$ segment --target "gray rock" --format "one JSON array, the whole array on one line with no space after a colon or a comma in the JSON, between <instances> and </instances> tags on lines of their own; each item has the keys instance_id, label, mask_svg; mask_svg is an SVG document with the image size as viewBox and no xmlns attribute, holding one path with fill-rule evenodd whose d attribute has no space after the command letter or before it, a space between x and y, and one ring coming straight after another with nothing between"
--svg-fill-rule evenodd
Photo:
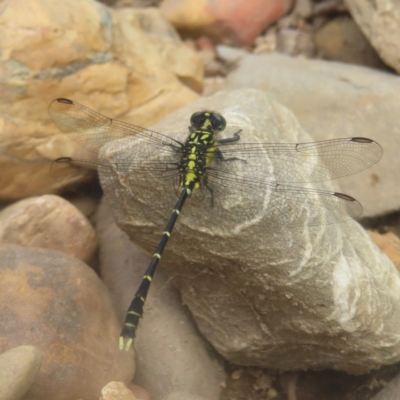
<instances>
[{"instance_id":1,"label":"gray rock","mask_svg":"<svg viewBox=\"0 0 400 400\"><path fill-rule=\"evenodd\" d=\"M5 352L0 355L0 400L20 400L30 387L40 369L42 361L42 357L40 352L36 347L30 346L18 346L20 347L13 348Z\"/></svg>"},{"instance_id":2,"label":"gray rock","mask_svg":"<svg viewBox=\"0 0 400 400\"><path fill-rule=\"evenodd\" d=\"M228 76L224 89L253 88L264 90L276 100L287 107L295 114L303 128L311 135L313 140L321 140L351 136L359 136L368 137L379 142L384 150L384 156L379 163L362 173L340 179L339 185L342 191L360 200L364 208L363 216L368 217L375 216L400 209L400 186L392 183L398 181L398 172L400 168L400 159L397 152L400 147L400 125L399 121L400 97L400 80L394 75L366 68L332 62L294 58L277 54L249 56L242 60L238 69Z\"/></svg>"},{"instance_id":3,"label":"gray rock","mask_svg":"<svg viewBox=\"0 0 400 400\"><path fill-rule=\"evenodd\" d=\"M136 383L149 389L154 400L164 399L167 394L177 391L185 391L202 396L209 400L218 400L221 390L220 382L224 380L224 374L222 368L208 350L204 341L198 334L191 318L183 306L177 290L171 285L163 270L159 270L154 278L146 304L145 315L139 327L135 345L137 368L135 378ZM108 288L122 322L128 307L143 277L144 272L150 262L151 257L129 241L127 235L117 227L108 208L103 205L99 208L97 227L100 245L100 273L104 282Z\"/></svg>"},{"instance_id":4,"label":"gray rock","mask_svg":"<svg viewBox=\"0 0 400 400\"><path fill-rule=\"evenodd\" d=\"M376 52L352 18L348 16L341 16L333 19L319 29L315 35L315 42L320 58L330 60L388 70Z\"/></svg>"},{"instance_id":5,"label":"gray rock","mask_svg":"<svg viewBox=\"0 0 400 400\"><path fill-rule=\"evenodd\" d=\"M400 32L400 5L397 1L389 0L384 2L372 3L361 0L344 0L350 13L372 45L376 50L385 63L393 68L399 73L400 71L400 45L398 39Z\"/></svg>"},{"instance_id":6,"label":"gray rock","mask_svg":"<svg viewBox=\"0 0 400 400\"><path fill-rule=\"evenodd\" d=\"M372 242L361 226L355 222L309 227L306 218L330 215L312 208L302 209L301 204L283 199L272 207L269 203L271 193L260 186L263 198L243 192L229 197L229 181L219 194L226 194L221 210L223 216L214 213L207 203L189 199L180 217L163 260L173 282L181 292L182 298L191 311L201 332L224 357L237 364L260 366L283 370L333 368L358 373L400 360L400 278L393 265ZM229 137L241 127L241 142L305 142L311 139L300 127L292 113L258 90L247 89L217 94L192 104L171 115L153 129L182 141L186 138L188 119L192 112L206 108L219 109L227 119L229 128L221 138ZM149 183L134 174L129 176L132 186L118 186L118 174L112 182L112 189L122 207L129 203L130 210L127 214L121 209L115 209L116 222L139 245L153 253L172 209L157 209L158 204L172 200L173 195L160 180L160 197L149 203L147 195L157 193L142 190ZM133 139L114 142L103 148L101 157L113 166L144 149ZM290 222L297 214L299 227L295 228L282 227L282 221ZM269 161L265 158L256 165L266 175ZM110 182L103 175L102 182L105 188ZM329 184L320 184L319 188L330 188ZM278 208L287 206L285 214ZM249 218L239 223L240 216Z\"/></svg>"},{"instance_id":7,"label":"gray rock","mask_svg":"<svg viewBox=\"0 0 400 400\"><path fill-rule=\"evenodd\" d=\"M218 58L229 64L231 64L235 63L241 59L242 58L249 54L248 52L242 49L234 47L232 47L224 45L219 45L217 46L216 47L216 51Z\"/></svg>"}]
</instances>

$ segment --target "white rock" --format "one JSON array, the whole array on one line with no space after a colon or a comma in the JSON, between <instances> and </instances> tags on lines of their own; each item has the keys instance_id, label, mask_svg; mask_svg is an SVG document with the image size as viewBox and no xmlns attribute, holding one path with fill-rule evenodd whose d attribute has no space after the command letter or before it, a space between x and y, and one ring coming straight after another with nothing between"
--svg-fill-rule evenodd
<instances>
[{"instance_id":1,"label":"white rock","mask_svg":"<svg viewBox=\"0 0 400 400\"><path fill-rule=\"evenodd\" d=\"M223 200L224 207L234 207L234 211L222 218L206 205L189 199L182 212L162 261L170 273L172 282L180 289L183 300L189 307L202 333L223 356L232 362L284 370L315 368L331 368L360 373L379 366L400 361L400 281L398 273L390 261L372 242L362 227L355 222L315 227L307 227L306 214L314 210L304 211L299 220L305 225L294 229L280 226L282 219L290 220L293 216L288 207L286 215L268 207L268 190L261 205L245 192ZM310 142L309 136L302 130L291 112L259 91L248 89L217 94L192 104L168 117L153 129L171 135L180 142L186 138L188 119L192 112L206 108L219 109L228 120L227 138L242 127L241 142ZM114 181L113 194L129 200L130 213L125 213L120 209L115 210L117 222L133 240L153 254L172 209L157 210L157 205L174 200L160 179L160 197L149 203L141 176L130 176L131 181L143 186L129 186L134 193L134 201L128 196L129 192ZM140 146L126 141L119 143L115 142L103 149L102 158L111 157L111 162L120 162L127 157L134 157ZM269 159L261 157L257 167L264 173ZM236 224L231 221L243 214L249 218L241 224ZM229 182L218 194L230 193ZM279 207L288 203L283 198ZM141 196L148 201L141 205ZM330 188L327 183L318 188ZM294 211L298 204L290 203ZM111 183L103 179L103 185Z\"/></svg>"}]
</instances>

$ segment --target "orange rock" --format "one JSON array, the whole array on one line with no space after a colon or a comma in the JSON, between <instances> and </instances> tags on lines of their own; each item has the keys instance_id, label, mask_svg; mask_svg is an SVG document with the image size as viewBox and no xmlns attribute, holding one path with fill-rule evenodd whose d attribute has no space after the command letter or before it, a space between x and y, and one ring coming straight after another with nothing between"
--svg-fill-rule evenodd
<instances>
[{"instance_id":1,"label":"orange rock","mask_svg":"<svg viewBox=\"0 0 400 400\"><path fill-rule=\"evenodd\" d=\"M161 5L161 11L177 28L196 36L206 35L212 37L218 41L241 45L252 45L255 39L265 27L274 22L288 11L293 3L292 0L271 1L257 0L192 0L190 1L164 0Z\"/></svg>"},{"instance_id":2,"label":"orange rock","mask_svg":"<svg viewBox=\"0 0 400 400\"><path fill-rule=\"evenodd\" d=\"M95 253L97 245L96 234L90 222L72 205L67 201L57 196L51 195L43 195L45 196L29 198L16 203L6 208L0 212L0 242L16 244L33 247L38 247L56 250L77 258L87 263L91 261Z\"/></svg>"},{"instance_id":3,"label":"orange rock","mask_svg":"<svg viewBox=\"0 0 400 400\"><path fill-rule=\"evenodd\" d=\"M367 231L370 236L375 243L390 259L394 264L400 272L400 239L398 236L391 232L384 234L380 234L376 232L371 231Z\"/></svg>"},{"instance_id":4,"label":"orange rock","mask_svg":"<svg viewBox=\"0 0 400 400\"><path fill-rule=\"evenodd\" d=\"M1 261L0 268L0 353L23 344L34 346L42 353L42 366L24 399L29 400L65 400L76 399L95 400L99 398L101 390L107 383L114 380L127 383L131 380L134 372L133 352L120 351L118 345L120 325L116 318L107 290L95 273L79 260L54 251L4 244L0 244Z\"/></svg>"},{"instance_id":5,"label":"orange rock","mask_svg":"<svg viewBox=\"0 0 400 400\"><path fill-rule=\"evenodd\" d=\"M158 10L140 10L128 9L113 11L93 0L77 2L73 0L12 0L0 15L0 82L2 90L0 101L0 133L1 137L0 166L2 173L0 180L0 199L11 200L45 193L54 190L55 184L48 171L49 161L62 156L89 158L89 154L58 131L48 116L47 109L52 99L59 97L69 97L111 117L117 117L131 123L148 126L175 110L199 97L194 90L202 91L202 63L194 50L182 43L172 25L162 18Z\"/></svg>"}]
</instances>

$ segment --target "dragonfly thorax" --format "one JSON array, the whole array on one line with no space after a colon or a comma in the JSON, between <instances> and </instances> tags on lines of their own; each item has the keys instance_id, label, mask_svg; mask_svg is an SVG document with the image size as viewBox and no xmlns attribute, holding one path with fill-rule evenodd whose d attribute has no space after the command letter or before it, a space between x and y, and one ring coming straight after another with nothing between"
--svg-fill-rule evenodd
<instances>
[{"instance_id":1,"label":"dragonfly thorax","mask_svg":"<svg viewBox=\"0 0 400 400\"><path fill-rule=\"evenodd\" d=\"M214 134L213 130L209 128L210 129L200 129L192 132L182 147L182 155L178 168L181 173L181 186L185 187L193 185L193 190L199 189L201 185L201 180L206 170L210 165L218 144L213 138Z\"/></svg>"},{"instance_id":2,"label":"dragonfly thorax","mask_svg":"<svg viewBox=\"0 0 400 400\"><path fill-rule=\"evenodd\" d=\"M201 184L201 180L206 170L210 165L215 152L219 143L213 138L216 134L225 128L226 122L224 118L219 114L207 111L193 113L191 120L191 133L182 148L182 154L180 163L178 164L178 168L181 174L181 186L185 187L192 186L194 190L200 188Z\"/></svg>"}]
</instances>

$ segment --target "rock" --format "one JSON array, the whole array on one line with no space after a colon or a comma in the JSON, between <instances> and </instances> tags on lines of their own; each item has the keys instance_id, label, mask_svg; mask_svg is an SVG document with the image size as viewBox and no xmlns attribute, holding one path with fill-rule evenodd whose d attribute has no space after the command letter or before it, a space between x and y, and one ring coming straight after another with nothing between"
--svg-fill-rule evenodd
<instances>
[{"instance_id":1,"label":"rock","mask_svg":"<svg viewBox=\"0 0 400 400\"><path fill-rule=\"evenodd\" d=\"M121 382L110 382L102 389L101 394L100 400L137 400L137 399L129 389Z\"/></svg>"},{"instance_id":2,"label":"rock","mask_svg":"<svg viewBox=\"0 0 400 400\"><path fill-rule=\"evenodd\" d=\"M232 180L214 187L214 207L209 207L208 191L198 192L185 205L162 260L175 286L180 290L183 301L189 308L201 332L218 352L233 363L285 370L331 368L359 374L384 364L400 361L400 278L392 263L372 242L361 226L354 222L310 227L306 219L310 216L318 221L330 215L314 206L302 208L302 203L283 197L273 203L271 190L265 189L263 182L251 181L239 192L232 183L239 178L232 174ZM260 91L248 89L220 93L192 104L172 114L153 128L182 142L187 136L188 118L193 112L204 109L219 109L228 121L228 128L221 138L229 138L241 128L241 143L267 142L271 143L310 142L311 138L303 131L292 113ZM144 191L151 183L147 174L130 174L130 191L126 191L123 171L118 169L118 174L101 175L102 187L112 187L111 197L122 206L129 205L129 212L115 207L114 213L117 223L135 243L153 254L176 201L176 194L172 183L157 181L159 187ZM136 157L145 149L150 156L160 154L131 139L110 143L101 150L100 159L111 167ZM276 161L269 164L265 154L260 154L260 162L254 161L256 169L250 170L242 164L240 157L231 168L246 171L238 177L250 178L252 173L261 175L271 185L272 172L279 174ZM320 183L317 188L332 190L332 185ZM296 230L289 224L296 215ZM146 314L141 326L151 320ZM284 169L285 176L290 182L289 170ZM293 174L297 167L287 163ZM146 334L146 344L154 334ZM161 331L166 330L164 321Z\"/></svg>"},{"instance_id":3,"label":"rock","mask_svg":"<svg viewBox=\"0 0 400 400\"><path fill-rule=\"evenodd\" d=\"M241 60L239 68L228 76L224 88L226 90L251 87L263 90L287 107L295 114L303 128L310 134L313 140L322 140L352 136L364 136L378 141L384 149L384 156L381 161L371 168L359 174L342 178L338 182L341 191L358 199L364 207L363 216L370 217L391 212L400 208L400 186L392 183L397 181L400 168L400 160L397 149L400 148L400 127L398 123L398 111L400 107L400 80L391 74L346 64L289 57L277 54L250 55Z\"/></svg>"},{"instance_id":4,"label":"rock","mask_svg":"<svg viewBox=\"0 0 400 400\"><path fill-rule=\"evenodd\" d=\"M220 59L226 63L231 65L235 65L238 61L250 53L242 49L232 47L224 45L218 45L216 48L217 55L219 59Z\"/></svg>"},{"instance_id":5,"label":"rock","mask_svg":"<svg viewBox=\"0 0 400 400\"><path fill-rule=\"evenodd\" d=\"M79 158L93 157L59 131L50 120L47 111L49 103L57 97L70 97L112 117L116 117L135 124L149 126L172 111L192 101L198 97L194 90L202 91L202 63L196 52L182 43L173 27L164 19L156 9L121 9L113 11L93 0L76 1L72 0L31 0L28 5L24 0L11 1L0 17L0 82L2 89L0 104L0 165L2 172L0 183L0 200L13 200L55 191L56 184L48 172L49 162L58 157L74 155Z\"/></svg>"},{"instance_id":6,"label":"rock","mask_svg":"<svg viewBox=\"0 0 400 400\"><path fill-rule=\"evenodd\" d=\"M32 346L19 346L0 354L0 399L5 400L20 400L30 387L41 367L42 359L40 351L36 348Z\"/></svg>"},{"instance_id":7,"label":"rock","mask_svg":"<svg viewBox=\"0 0 400 400\"><path fill-rule=\"evenodd\" d=\"M397 400L399 399L400 387L400 375L398 375L398 376L386 385L377 395L370 399L373 400Z\"/></svg>"},{"instance_id":8,"label":"rock","mask_svg":"<svg viewBox=\"0 0 400 400\"><path fill-rule=\"evenodd\" d=\"M155 276L146 302L145 316L139 327L135 344L137 367L135 382L150 391L153 400L164 400L169 393L176 391L183 391L195 394L209 400L218 400L221 390L220 382L224 379L222 369L214 359L208 347L198 334L191 318L183 307L178 293L170 284L164 272L160 269ZM130 242L126 234L116 226L109 209L102 205L99 210L97 226L100 246L100 273L111 294L120 320L124 320L126 311L142 279L151 257Z\"/></svg>"},{"instance_id":9,"label":"rock","mask_svg":"<svg viewBox=\"0 0 400 400\"><path fill-rule=\"evenodd\" d=\"M265 35L261 36L258 37L255 42L255 47L253 53L257 54L265 52L273 52L277 50L277 31L275 27L274 26L269 28Z\"/></svg>"},{"instance_id":10,"label":"rock","mask_svg":"<svg viewBox=\"0 0 400 400\"><path fill-rule=\"evenodd\" d=\"M183 392L179 391L181 392L175 392L170 394L166 399L167 400L209 400L207 399L187 392Z\"/></svg>"},{"instance_id":11,"label":"rock","mask_svg":"<svg viewBox=\"0 0 400 400\"><path fill-rule=\"evenodd\" d=\"M315 47L313 38L311 34L299 30L293 29L281 29L277 35L277 47L278 51L282 53L296 56L301 55L308 57L312 57L315 52Z\"/></svg>"},{"instance_id":12,"label":"rock","mask_svg":"<svg viewBox=\"0 0 400 400\"><path fill-rule=\"evenodd\" d=\"M397 38L400 33L400 6L397 1L390 0L386 2L373 3L365 2L362 0L345 0L345 3L351 15L377 52L383 61L394 69L399 73L400 71L400 46Z\"/></svg>"},{"instance_id":13,"label":"rock","mask_svg":"<svg viewBox=\"0 0 400 400\"><path fill-rule=\"evenodd\" d=\"M292 13L296 16L300 18L305 19L310 18L312 15L314 3L309 0L297 0L294 5L293 8Z\"/></svg>"},{"instance_id":14,"label":"rock","mask_svg":"<svg viewBox=\"0 0 400 400\"><path fill-rule=\"evenodd\" d=\"M0 302L2 306L0 310L0 353L23 343L29 343L39 349L43 358L42 366L24 400L66 400L82 398L86 400L98 399L102 387L111 380L129 382L132 378L134 370L134 362L131 352L121 352L118 347L118 338L121 326L117 321L107 290L92 269L76 259L54 251L4 244L0 244Z\"/></svg>"},{"instance_id":15,"label":"rock","mask_svg":"<svg viewBox=\"0 0 400 400\"><path fill-rule=\"evenodd\" d=\"M225 79L226 78L217 76L215 77L210 77L205 79L204 83L205 83L203 92L203 96L209 96L221 90L223 86L225 83Z\"/></svg>"},{"instance_id":16,"label":"rock","mask_svg":"<svg viewBox=\"0 0 400 400\"><path fill-rule=\"evenodd\" d=\"M88 263L93 259L97 246L97 242L95 230L90 223L77 209L64 199L54 195L46 195L22 200L4 209L0 213L0 242L16 244L32 247L38 247L53 250L57 250Z\"/></svg>"},{"instance_id":17,"label":"rock","mask_svg":"<svg viewBox=\"0 0 400 400\"><path fill-rule=\"evenodd\" d=\"M393 233L389 232L384 234L380 234L376 232L368 231L368 233L376 245L380 248L383 253L385 253L394 264L400 273L400 238Z\"/></svg>"},{"instance_id":18,"label":"rock","mask_svg":"<svg viewBox=\"0 0 400 400\"><path fill-rule=\"evenodd\" d=\"M346 6L343 2L343 0L325 0L318 3L315 3L313 8L312 15L314 18L323 15L329 15L343 13L349 12Z\"/></svg>"},{"instance_id":19,"label":"rock","mask_svg":"<svg viewBox=\"0 0 400 400\"><path fill-rule=\"evenodd\" d=\"M147 390L135 384L131 383L129 384L127 384L128 389L131 390L131 391L134 395L136 397L140 400L152 400L151 396Z\"/></svg>"},{"instance_id":20,"label":"rock","mask_svg":"<svg viewBox=\"0 0 400 400\"><path fill-rule=\"evenodd\" d=\"M2 0L0 4L0 15L5 11L9 4L10 0Z\"/></svg>"},{"instance_id":21,"label":"rock","mask_svg":"<svg viewBox=\"0 0 400 400\"><path fill-rule=\"evenodd\" d=\"M251 2L244 0L237 0L233 3L229 1L225 0L212 1L208 0L188 0L184 2L173 0L164 0L161 5L161 10L164 16L169 20L180 30L196 36L209 36L220 42L239 45L252 45L256 37L260 34L263 29L277 20L291 8L293 1L289 0L284 0L272 2L267 2L260 0L254 0Z\"/></svg>"},{"instance_id":22,"label":"rock","mask_svg":"<svg viewBox=\"0 0 400 400\"><path fill-rule=\"evenodd\" d=\"M382 69L387 69L372 46L370 44L356 24L350 17L345 16L336 18L330 21L317 31L315 35L315 42L317 50L322 58L330 60Z\"/></svg>"}]
</instances>

